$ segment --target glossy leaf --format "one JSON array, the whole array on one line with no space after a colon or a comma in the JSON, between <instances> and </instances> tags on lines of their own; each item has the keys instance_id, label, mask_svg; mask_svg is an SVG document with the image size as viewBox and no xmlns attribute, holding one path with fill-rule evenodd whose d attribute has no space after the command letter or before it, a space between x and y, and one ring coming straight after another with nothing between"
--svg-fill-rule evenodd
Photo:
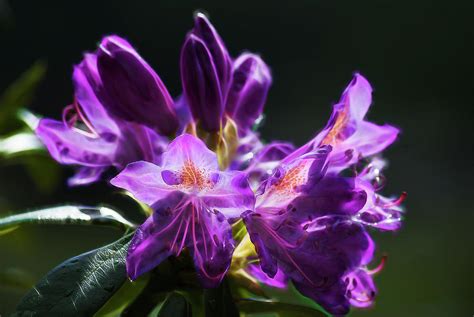
<instances>
[{"instance_id":1,"label":"glossy leaf","mask_svg":"<svg viewBox=\"0 0 474 317\"><path fill-rule=\"evenodd\" d=\"M130 234L111 244L67 260L48 273L35 287L26 294L17 307L14 316L29 316L33 315L44 316L91 316L99 310L126 281L125 257L132 234Z\"/></svg>"},{"instance_id":2,"label":"glossy leaf","mask_svg":"<svg viewBox=\"0 0 474 317\"><path fill-rule=\"evenodd\" d=\"M98 312L94 314L94 317L109 317L120 316L121 314L128 305L136 299L145 287L148 281L148 275L145 275L135 281L127 280L122 286L107 302Z\"/></svg>"},{"instance_id":3,"label":"glossy leaf","mask_svg":"<svg viewBox=\"0 0 474 317\"><path fill-rule=\"evenodd\" d=\"M49 208L23 213L13 215L0 219L0 232L6 233L10 229L26 224L76 224L117 226L126 229L135 227L135 225L131 223L123 217L118 212L106 207L97 207L75 206L68 205Z\"/></svg>"}]
</instances>

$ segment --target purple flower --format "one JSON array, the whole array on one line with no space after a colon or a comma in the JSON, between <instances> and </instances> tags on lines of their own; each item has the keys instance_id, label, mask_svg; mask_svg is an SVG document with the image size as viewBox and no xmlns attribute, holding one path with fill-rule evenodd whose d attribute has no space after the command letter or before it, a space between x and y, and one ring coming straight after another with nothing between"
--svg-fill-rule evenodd
<instances>
[{"instance_id":1,"label":"purple flower","mask_svg":"<svg viewBox=\"0 0 474 317\"><path fill-rule=\"evenodd\" d=\"M184 95L194 118L202 129L209 132L218 132L222 127L226 115L233 119L238 125L240 134L244 134L251 128L255 121L261 114L272 79L269 68L256 54L244 53L233 62L222 40L215 29L203 13L198 13L195 17L195 25L193 29L187 36L181 52L181 75Z\"/></svg>"},{"instance_id":2,"label":"purple flower","mask_svg":"<svg viewBox=\"0 0 474 317\"><path fill-rule=\"evenodd\" d=\"M402 193L399 198L387 198L379 194L378 191L382 189L385 181L382 171L386 163L382 160L378 158L374 158L357 176L357 187L363 189L367 194L367 201L365 205L353 218L354 221L379 229L392 231L397 230L401 227L403 208L400 206L406 197L406 193Z\"/></svg>"},{"instance_id":3,"label":"purple flower","mask_svg":"<svg viewBox=\"0 0 474 317\"><path fill-rule=\"evenodd\" d=\"M379 126L363 120L371 101L371 87L363 77L357 75L343 94L340 104L336 105L328 126L311 141L280 160L271 163L277 165L272 174L262 184L258 192L255 212L248 212L243 217L260 259L261 270L271 277L282 271L303 294L313 299L332 314L346 314L350 306L367 307L372 303L376 292L371 276L366 268L372 257L374 244L363 226L369 226L384 230L396 230L401 226L401 210L400 205L405 196L395 199L387 199L377 193L384 180L380 172L384 165L383 161L375 159L354 178L339 177L338 172L364 157L379 153L395 140L398 130L390 126ZM264 283L269 283L258 271L253 275Z\"/></svg>"},{"instance_id":4,"label":"purple flower","mask_svg":"<svg viewBox=\"0 0 474 317\"><path fill-rule=\"evenodd\" d=\"M360 158L370 156L381 152L395 141L399 132L398 128L388 125L379 126L364 119L372 101L372 88L368 81L360 74L355 74L354 78L344 92L339 102L333 106L333 111L329 120L325 128L313 139L293 154L292 157L296 157L322 145L331 145L333 148L330 159L330 170L337 172L357 162Z\"/></svg>"},{"instance_id":5,"label":"purple flower","mask_svg":"<svg viewBox=\"0 0 474 317\"><path fill-rule=\"evenodd\" d=\"M127 258L127 270L130 277L134 279L153 268L170 255L179 255L185 246L193 256L196 268L204 286L209 287L217 286L230 266L234 246L229 221L238 217L243 212L254 208L254 195L248 184L245 173L239 172L219 172L216 154L207 149L202 141L190 135L184 134L175 139L163 154L161 167L144 161L130 164L116 177L110 182L116 186L128 190L139 200L153 207L154 213L137 231L132 241Z\"/></svg>"},{"instance_id":6,"label":"purple flower","mask_svg":"<svg viewBox=\"0 0 474 317\"><path fill-rule=\"evenodd\" d=\"M96 181L106 169L112 166L121 169L131 162L138 160L145 160L158 163L163 149L166 144L166 140L151 129L143 125L123 120L110 114L105 107L100 96L103 89L102 81L97 68L97 54L86 54L83 61L74 68L73 79L75 90L74 103L64 109L62 122L50 119L41 119L36 129L36 133L45 145L54 159L63 164L69 164L81 166L78 173L69 180L70 185L81 185Z\"/></svg>"}]
</instances>

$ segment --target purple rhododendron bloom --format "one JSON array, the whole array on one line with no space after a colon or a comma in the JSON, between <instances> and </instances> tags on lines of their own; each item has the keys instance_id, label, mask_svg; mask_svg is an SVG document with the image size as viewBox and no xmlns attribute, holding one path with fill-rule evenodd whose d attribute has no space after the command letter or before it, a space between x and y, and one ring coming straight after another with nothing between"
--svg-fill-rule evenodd
<instances>
[{"instance_id":1,"label":"purple rhododendron bloom","mask_svg":"<svg viewBox=\"0 0 474 317\"><path fill-rule=\"evenodd\" d=\"M215 286L219 283L229 268L234 247L231 228L229 221L238 217L245 211L253 209L254 203L254 195L248 184L245 173L234 171L227 172L219 171L216 155L206 147L202 141L185 133L174 140L163 154L161 167L147 162L134 162L110 182L116 186L129 190L137 199L152 206L154 213L137 231L131 243L127 258L127 270L130 277L134 279L153 268L170 255L178 255L186 246L193 256L197 271L204 285L208 287Z\"/></svg>"},{"instance_id":2,"label":"purple rhododendron bloom","mask_svg":"<svg viewBox=\"0 0 474 317\"><path fill-rule=\"evenodd\" d=\"M270 69L259 56L245 52L234 60L229 54L222 39L204 14L197 13L193 28L187 35L180 54L180 69L183 93L174 101L159 77L126 40L115 36L105 37L96 52L85 55L84 59L74 70L75 95L73 104L64 110L63 122L43 118L35 130L54 158L61 163L82 166L70 184L84 184L97 180L107 168L114 167L122 171L110 182L115 186L129 191L135 198L151 207L153 213L137 230L131 242L126 259L128 275L132 280L153 269L169 256L179 256L185 248L193 258L197 273L204 287L217 287L227 272L277 288L285 288L290 282L304 295L312 299L333 315L345 315L351 307L367 307L372 304L377 291L372 276L381 270L383 264L374 270L368 268L374 256L375 245L367 229L396 230L401 226L403 193L400 198L386 198L379 193L385 181L382 173L385 163L378 155L396 140L399 130L389 125L378 125L367 120L366 116L372 101L372 87L362 75L356 74L335 105L326 127L307 143L296 149L291 143L276 141L264 143L256 130L272 81ZM232 225L244 233L232 237ZM354 170L353 176L341 173Z\"/></svg>"},{"instance_id":3,"label":"purple rhododendron bloom","mask_svg":"<svg viewBox=\"0 0 474 317\"><path fill-rule=\"evenodd\" d=\"M84 60L74 68L73 77L75 91L74 102L64 110L62 122L50 119L41 119L35 132L46 146L54 159L63 164L80 165L79 171L70 181L70 185L80 185L96 181L105 170L111 166L121 169L131 162L141 160L160 163L160 155L167 143L167 139L162 136L173 132L177 129L178 121L173 109L173 102L159 78L126 41L116 36L110 36L103 39L99 48L95 53L85 54Z\"/></svg>"},{"instance_id":4,"label":"purple rhododendron bloom","mask_svg":"<svg viewBox=\"0 0 474 317\"><path fill-rule=\"evenodd\" d=\"M252 240L256 247L262 270L270 277L275 276L280 269L289 277L300 292L316 301L332 314L347 314L351 305L361 307L369 306L373 300L376 292L371 276L366 268L373 256L374 244L363 225L367 225L386 230L399 229L401 208L397 207L401 201L384 199L376 194L377 188L373 181L379 174L382 164L375 159L358 177L341 177L338 172L354 163L362 157L378 153L394 141L398 130L389 126L379 126L363 120L371 99L371 87L361 75L357 75L341 97L341 103L336 105L328 126L310 142L285 157L258 189L255 211L246 213L243 217Z\"/></svg>"},{"instance_id":5,"label":"purple rhododendron bloom","mask_svg":"<svg viewBox=\"0 0 474 317\"><path fill-rule=\"evenodd\" d=\"M245 134L252 126L257 119L261 115L272 80L269 68L258 55L248 53L244 53L233 62L222 39L203 13L198 13L195 17L195 27L187 36L181 52L181 75L184 95L194 118L203 130L216 133L222 127L226 116L231 118L238 124L240 134Z\"/></svg>"}]
</instances>

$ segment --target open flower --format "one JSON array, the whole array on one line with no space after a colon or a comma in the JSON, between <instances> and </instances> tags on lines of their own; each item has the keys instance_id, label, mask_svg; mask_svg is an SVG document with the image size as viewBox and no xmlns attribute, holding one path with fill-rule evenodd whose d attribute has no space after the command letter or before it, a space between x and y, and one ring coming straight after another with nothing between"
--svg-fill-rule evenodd
<instances>
[{"instance_id":1,"label":"open flower","mask_svg":"<svg viewBox=\"0 0 474 317\"><path fill-rule=\"evenodd\" d=\"M343 93L339 102L333 106L333 111L329 120L325 128L313 139L293 154L293 156L297 156L309 151L322 145L331 145L333 148L330 159L330 171L338 172L357 162L361 158L370 156L381 152L395 141L399 132L398 128L388 125L381 126L365 120L365 118L372 101L372 88L369 82L362 75L357 73Z\"/></svg>"},{"instance_id":2,"label":"open flower","mask_svg":"<svg viewBox=\"0 0 474 317\"><path fill-rule=\"evenodd\" d=\"M70 185L80 185L96 181L105 170L112 166L121 170L130 162L141 160L159 163L161 154L168 140L159 134L167 135L177 129L177 118L174 113L172 100L158 76L134 50L128 42L116 36L110 36L103 39L99 48L95 53L85 54L83 61L74 67L73 78L75 91L73 104L65 108L63 115L63 122L50 119L41 119L35 132L46 146L54 159L63 164L77 165L81 167L79 171L70 181Z\"/></svg>"},{"instance_id":3,"label":"open flower","mask_svg":"<svg viewBox=\"0 0 474 317\"><path fill-rule=\"evenodd\" d=\"M366 193L356 188L354 179L326 175L327 160L330 155L331 146L324 146L315 151L281 164L267 180L258 193L255 210L245 213L243 217L252 241L255 245L260 261L261 269L271 278L281 270L303 294L315 300L329 312L335 314L346 314L349 308L349 299L345 296L346 288L343 279L347 273L356 269L372 257L374 244L362 226L350 219L366 204Z\"/></svg>"},{"instance_id":4,"label":"open flower","mask_svg":"<svg viewBox=\"0 0 474 317\"><path fill-rule=\"evenodd\" d=\"M221 280L229 267L234 247L229 221L237 218L245 211L254 209L254 195L249 186L245 174L237 171L229 172L219 171L215 153L209 150L202 141L188 134L184 134L175 139L164 153L161 167L147 162L137 162L130 164L116 177L110 182L116 186L128 190L139 200L150 205L154 210L153 214L137 231L131 243L127 258L127 270L130 277L134 279L153 268L170 255L178 255L186 247L192 254L198 274L204 285L209 287L216 286Z\"/></svg>"},{"instance_id":5,"label":"open flower","mask_svg":"<svg viewBox=\"0 0 474 317\"><path fill-rule=\"evenodd\" d=\"M282 158L258 189L255 210L244 213L243 218L259 257L261 269L270 278L278 275L278 281L282 281L282 274L292 281L301 293L313 299L330 313L338 315L347 313L351 305L359 307L369 306L373 301L376 291L367 266L373 257L374 245L364 226L366 225L386 230L393 230L400 227L400 201L391 201L376 194L379 174L383 164L376 159L356 177L342 177L338 173L363 157L379 153L395 140L398 130L390 126L379 126L363 120L371 101L371 87L361 75L357 75L344 93L340 103L334 106L334 112L326 128L308 143ZM266 284L269 280L253 268L249 273Z\"/></svg>"}]
</instances>

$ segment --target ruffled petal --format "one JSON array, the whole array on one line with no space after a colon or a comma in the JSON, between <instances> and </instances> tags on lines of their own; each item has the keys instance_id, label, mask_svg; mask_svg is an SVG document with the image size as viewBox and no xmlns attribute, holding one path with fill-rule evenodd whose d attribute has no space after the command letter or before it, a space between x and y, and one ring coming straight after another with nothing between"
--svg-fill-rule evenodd
<instances>
[{"instance_id":1,"label":"ruffled petal","mask_svg":"<svg viewBox=\"0 0 474 317\"><path fill-rule=\"evenodd\" d=\"M324 129L313 139L288 156L285 160L292 160L299 156L303 155L322 145L330 145L334 148L329 159L330 163L329 170L333 172L338 172L356 162L362 157L370 156L381 152L395 141L399 132L398 128L388 125L380 126L365 120L365 116L370 106L372 99L372 88L366 79L361 74L356 74L354 78L344 92L339 103L334 105L331 117Z\"/></svg>"},{"instance_id":2,"label":"ruffled petal","mask_svg":"<svg viewBox=\"0 0 474 317\"><path fill-rule=\"evenodd\" d=\"M87 185L97 181L101 178L102 174L107 170L107 167L81 167L75 174L74 176L68 179L68 185L71 186L78 186Z\"/></svg>"},{"instance_id":3,"label":"ruffled petal","mask_svg":"<svg viewBox=\"0 0 474 317\"><path fill-rule=\"evenodd\" d=\"M314 300L332 314L347 314L350 304L345 295L346 288L343 279L346 273L358 268L366 257L367 250L374 246L370 238L362 226L340 217L323 217L315 220L309 225L302 226L282 216L268 217L259 216L257 212L245 215L244 220L252 240L257 236L259 258L270 258L274 260L282 271L289 277L300 292ZM273 265L268 271L268 264L261 269L271 277L277 273Z\"/></svg>"},{"instance_id":4,"label":"ruffled petal","mask_svg":"<svg viewBox=\"0 0 474 317\"><path fill-rule=\"evenodd\" d=\"M246 174L242 172L219 172L210 176L214 178L214 187L203 195L202 198L206 205L211 206L230 219L238 218L245 211L254 209L255 201L255 196L249 185Z\"/></svg>"},{"instance_id":5,"label":"ruffled petal","mask_svg":"<svg viewBox=\"0 0 474 317\"><path fill-rule=\"evenodd\" d=\"M93 138L85 135L76 130L65 126L63 122L49 119L41 119L35 131L37 135L45 145L53 158L63 164L75 164L89 166L107 166L114 165L114 161L117 144L117 138L111 134L109 138L97 137L99 138Z\"/></svg>"},{"instance_id":6,"label":"ruffled petal","mask_svg":"<svg viewBox=\"0 0 474 317\"><path fill-rule=\"evenodd\" d=\"M218 163L216 154L207 148L203 141L189 134L183 134L172 141L162 156L162 165L164 169L176 170L181 170L186 163L191 162L196 166L203 170L210 171L218 171Z\"/></svg>"},{"instance_id":7,"label":"ruffled petal","mask_svg":"<svg viewBox=\"0 0 474 317\"><path fill-rule=\"evenodd\" d=\"M255 278L261 283L269 286L282 289L286 288L288 284L288 280L287 276L283 272L283 271L279 269L273 278L268 277L268 275L261 269L260 265L250 264L246 269L247 273L248 273Z\"/></svg>"},{"instance_id":8,"label":"ruffled petal","mask_svg":"<svg viewBox=\"0 0 474 317\"><path fill-rule=\"evenodd\" d=\"M234 247L232 239L231 226L225 221L225 217L220 213L212 211L199 201L181 192L176 191L153 205L154 213L137 231L128 250L127 261L127 271L130 278L134 279L152 269L165 259L171 255L179 255L184 247L188 248L193 257L198 275L204 287L214 287L218 285L229 268Z\"/></svg>"},{"instance_id":9,"label":"ruffled petal","mask_svg":"<svg viewBox=\"0 0 474 317\"><path fill-rule=\"evenodd\" d=\"M143 161L140 161L129 164L126 168L110 181L111 184L117 187L122 188L128 191L139 200L149 205L153 205L156 202L164 198L176 189L167 184L163 179L162 174L163 169L160 167L151 163Z\"/></svg>"},{"instance_id":10,"label":"ruffled petal","mask_svg":"<svg viewBox=\"0 0 474 317\"><path fill-rule=\"evenodd\" d=\"M257 204L258 208L269 208L277 210L284 208L294 199L300 195L302 191L306 190L318 182L322 178L326 171L326 161L328 156L331 151L331 146L322 146L313 151L300 156L289 162L280 164L273 172L273 175L266 180L258 191Z\"/></svg>"},{"instance_id":11,"label":"ruffled petal","mask_svg":"<svg viewBox=\"0 0 474 317\"><path fill-rule=\"evenodd\" d=\"M164 135L169 135L177 131L178 125L178 120L173 108L173 101L161 79L154 71L125 40L117 36L108 36L103 39L97 54L98 70L102 80L104 93L104 105L110 113L124 120L144 124Z\"/></svg>"},{"instance_id":12,"label":"ruffled petal","mask_svg":"<svg viewBox=\"0 0 474 317\"><path fill-rule=\"evenodd\" d=\"M346 285L346 296L349 300L350 304L355 307L364 308L368 307L372 305L376 295L377 291L375 285L371 276L363 269L359 268L347 275L344 279Z\"/></svg>"},{"instance_id":13,"label":"ruffled petal","mask_svg":"<svg viewBox=\"0 0 474 317\"><path fill-rule=\"evenodd\" d=\"M370 156L381 152L393 143L396 139L399 133L398 129L392 126L388 125L379 126L370 122L364 121L359 124L355 133L348 139L344 145L345 149L354 149L364 157Z\"/></svg>"},{"instance_id":14,"label":"ruffled petal","mask_svg":"<svg viewBox=\"0 0 474 317\"><path fill-rule=\"evenodd\" d=\"M365 190L356 187L354 179L334 176L326 176L318 183L308 188L290 203L292 207L285 209L292 211L288 213L288 217L297 221L301 221L306 222L316 218L331 215L338 215L350 217L356 214L365 206L367 199L367 194Z\"/></svg>"}]
</instances>

